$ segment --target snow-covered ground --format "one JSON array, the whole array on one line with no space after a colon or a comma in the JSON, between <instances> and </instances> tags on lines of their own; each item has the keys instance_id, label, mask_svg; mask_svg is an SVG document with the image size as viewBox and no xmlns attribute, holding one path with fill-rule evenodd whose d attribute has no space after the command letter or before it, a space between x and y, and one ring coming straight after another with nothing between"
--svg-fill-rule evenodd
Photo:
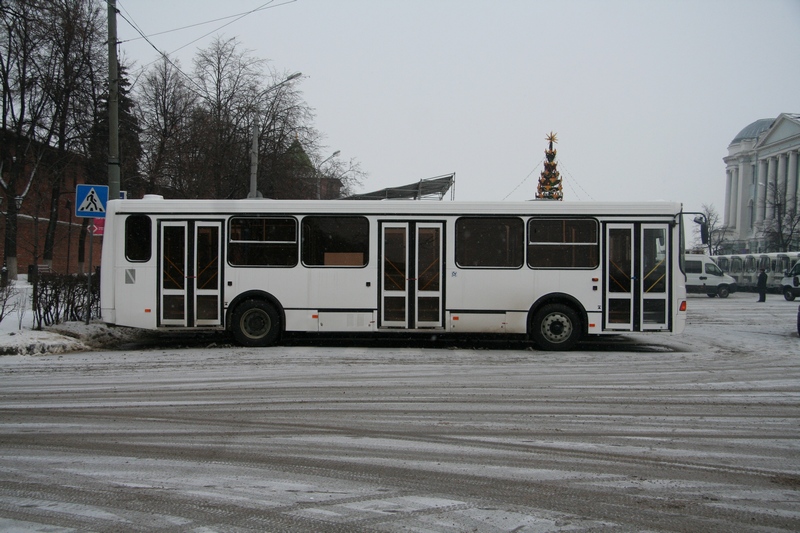
<instances>
[{"instance_id":1,"label":"snow-covered ground","mask_svg":"<svg viewBox=\"0 0 800 533\"><path fill-rule=\"evenodd\" d=\"M29 355L54 354L92 350L125 342L137 336L140 332L123 328L110 328L98 321L94 321L88 325L82 322L69 322L38 330L34 329L34 319L30 304L31 287L25 280L15 283L16 299L9 313L0 322L0 355L24 354Z\"/></svg>"},{"instance_id":2,"label":"snow-covered ground","mask_svg":"<svg viewBox=\"0 0 800 533\"><path fill-rule=\"evenodd\" d=\"M188 349L165 347L131 351L101 350L0 357L0 531L413 531L417 532L674 531L800 531L800 341L796 329L798 304L771 294L763 305L750 293L736 293L725 299L690 296L688 330L681 336L645 334L587 343L570 353L533 351L526 344L410 345L300 341L263 350L222 344ZM73 325L70 336L50 332L43 345L65 338L82 343L106 327ZM21 334L3 331L0 347Z\"/></svg>"}]
</instances>

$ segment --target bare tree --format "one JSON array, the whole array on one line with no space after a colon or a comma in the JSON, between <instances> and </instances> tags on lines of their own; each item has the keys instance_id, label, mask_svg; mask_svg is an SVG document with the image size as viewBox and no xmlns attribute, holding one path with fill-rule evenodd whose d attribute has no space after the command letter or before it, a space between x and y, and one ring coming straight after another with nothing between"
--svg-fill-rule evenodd
<instances>
[{"instance_id":1,"label":"bare tree","mask_svg":"<svg viewBox=\"0 0 800 533\"><path fill-rule=\"evenodd\" d=\"M66 170L77 153L85 157L86 140L91 134L95 116L94 97L94 87L102 81L97 76L103 73L102 66L105 58L102 51L104 20L101 14L100 3L94 0L49 0L42 3L42 23L47 36L38 50L38 70L42 84L50 102L50 113L47 119L47 130L46 144L54 146L57 155L50 170L50 205L43 257L46 264L52 264L61 196L65 186Z\"/></svg>"},{"instance_id":2,"label":"bare tree","mask_svg":"<svg viewBox=\"0 0 800 533\"><path fill-rule=\"evenodd\" d=\"M194 169L187 184L203 197L220 198L241 197L249 171L248 142L253 105L262 83L262 71L266 64L264 60L253 57L249 51L243 50L235 39L223 40L217 37L208 48L199 52L194 61L195 86L199 97L192 117L191 164Z\"/></svg>"},{"instance_id":3,"label":"bare tree","mask_svg":"<svg viewBox=\"0 0 800 533\"><path fill-rule=\"evenodd\" d=\"M253 57L249 51L242 50L236 39L216 39L209 48L198 53L191 76L182 72L177 64L165 59L148 72L138 90L140 105L139 120L143 127L144 167L150 191L181 198L245 198L248 192L253 129L256 123L259 149L257 187L269 197L314 197L315 162L321 149L320 136L311 124L313 114L296 88L296 78L269 70L267 61Z\"/></svg>"},{"instance_id":4,"label":"bare tree","mask_svg":"<svg viewBox=\"0 0 800 533\"><path fill-rule=\"evenodd\" d=\"M197 98L187 87L187 80L181 72L179 63L173 62L165 57L146 73L138 92L139 97L138 118L142 128L143 167L144 179L142 190L147 193L172 195L184 181L182 167L180 163L189 128L189 119Z\"/></svg>"},{"instance_id":5,"label":"bare tree","mask_svg":"<svg viewBox=\"0 0 800 533\"><path fill-rule=\"evenodd\" d=\"M3 118L2 130L3 141L0 147L0 166L3 170L1 184L7 198L6 209L5 260L11 277L17 276L18 226L17 222L19 210L33 192L38 193L44 184L49 188L49 197L43 201L47 208L40 213L47 222L43 254L45 262L52 262L61 195L68 192L64 187L68 167L74 163L75 154L84 155L85 140L91 129L94 111L93 94L103 71L101 4L99 0L9 0L0 3L0 12L3 26L0 41L0 74L2 78ZM33 247L34 256L38 257L39 245L37 232L33 240L24 244ZM34 213L37 224L42 200L37 198L34 207L26 210Z\"/></svg>"},{"instance_id":6,"label":"bare tree","mask_svg":"<svg viewBox=\"0 0 800 533\"><path fill-rule=\"evenodd\" d=\"M354 194L355 189L366 178L366 174L361 167L361 164L354 157L346 161L341 161L333 158L325 168L318 168L323 179L335 183L341 183L341 188L337 191L339 195L334 195L332 190L327 195L323 193L323 198L345 197Z\"/></svg>"},{"instance_id":7,"label":"bare tree","mask_svg":"<svg viewBox=\"0 0 800 533\"><path fill-rule=\"evenodd\" d=\"M2 26L0 33L0 82L2 86L2 124L0 144L0 186L5 194L6 225L4 239L4 260L10 279L16 279L18 271L17 258L18 245L17 238L19 208L37 174L42 155L41 144L36 141L37 133L41 128L48 102L47 94L42 90L37 69L37 51L46 37L40 24L41 14L36 3L24 0L10 0L0 3L0 22Z\"/></svg>"},{"instance_id":8,"label":"bare tree","mask_svg":"<svg viewBox=\"0 0 800 533\"><path fill-rule=\"evenodd\" d=\"M702 212L706 220L708 232L708 241L706 244L708 255L717 255L726 241L726 236L729 230L728 226L721 224L721 217L715 208L713 204L702 204Z\"/></svg>"},{"instance_id":9,"label":"bare tree","mask_svg":"<svg viewBox=\"0 0 800 533\"><path fill-rule=\"evenodd\" d=\"M764 240L768 251L784 252L796 247L800 236L800 213L794 208L796 199L788 195L786 186L772 182L767 185L766 211L769 216L763 221L760 230L761 235Z\"/></svg>"}]
</instances>

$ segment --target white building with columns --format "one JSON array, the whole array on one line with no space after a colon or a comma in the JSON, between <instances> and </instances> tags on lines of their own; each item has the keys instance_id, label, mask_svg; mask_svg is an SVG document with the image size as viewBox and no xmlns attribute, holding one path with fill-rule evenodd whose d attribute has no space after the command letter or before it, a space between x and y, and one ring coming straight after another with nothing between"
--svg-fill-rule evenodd
<instances>
[{"instance_id":1,"label":"white building with columns","mask_svg":"<svg viewBox=\"0 0 800 533\"><path fill-rule=\"evenodd\" d=\"M727 229L724 247L724 253L768 252L767 245L761 234L766 221L773 219L780 210L775 206L785 207L787 213L800 213L800 175L798 171L798 155L800 151L800 114L784 113L773 119L760 119L745 127L728 146L728 156L723 159L726 165L726 189L724 211L724 225Z\"/></svg>"}]
</instances>

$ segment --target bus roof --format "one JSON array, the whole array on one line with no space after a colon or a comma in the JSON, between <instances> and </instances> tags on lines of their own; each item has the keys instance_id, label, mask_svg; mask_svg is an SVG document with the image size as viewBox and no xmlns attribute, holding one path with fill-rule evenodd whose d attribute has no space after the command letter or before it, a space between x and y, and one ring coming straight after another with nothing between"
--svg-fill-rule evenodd
<instances>
[{"instance_id":1,"label":"bus roof","mask_svg":"<svg viewBox=\"0 0 800 533\"><path fill-rule=\"evenodd\" d=\"M410 215L543 215L674 216L681 212L681 204L676 202L572 202L550 201L506 202L473 202L451 201L446 202L398 200L376 201L352 200L281 200L259 199L211 200L170 200L148 194L142 199L109 200L107 210L109 214L178 214L182 213L203 214L288 214L296 213L311 214Z\"/></svg>"}]
</instances>

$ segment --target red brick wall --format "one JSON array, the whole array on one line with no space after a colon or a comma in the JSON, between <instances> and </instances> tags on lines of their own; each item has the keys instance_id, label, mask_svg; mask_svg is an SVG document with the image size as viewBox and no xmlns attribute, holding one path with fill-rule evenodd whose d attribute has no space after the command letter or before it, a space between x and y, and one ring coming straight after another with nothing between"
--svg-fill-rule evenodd
<instances>
[{"instance_id":1,"label":"red brick wall","mask_svg":"<svg viewBox=\"0 0 800 533\"><path fill-rule=\"evenodd\" d=\"M79 268L78 258L79 242L82 220L73 216L71 225L67 216L57 225L52 267L55 272L66 274L84 273L88 267L89 251L89 243L88 236L85 242L84 264L82 272ZM29 265L38 264L44 264L43 255L45 237L48 220L44 219L37 220L25 215L18 215L17 255L18 275L27 274ZM92 269L100 265L103 237L95 237L92 246ZM0 221L0 235L5 235L6 220L4 216ZM0 258L3 251L4 241L0 238Z\"/></svg>"},{"instance_id":2,"label":"red brick wall","mask_svg":"<svg viewBox=\"0 0 800 533\"><path fill-rule=\"evenodd\" d=\"M7 192L0 196L2 216L0 216L0 262L5 258L5 242L7 223L6 211L10 202L16 201L11 194L20 194L25 191L17 217L17 275L27 275L29 265L42 265L46 232L50 214L52 169L60 166L53 163L54 152L46 152L45 156L35 170L32 162L26 165L26 175L18 185L18 190L10 194ZM86 165L79 155L71 154L63 172L64 178L58 203L58 223L55 236L52 268L56 273L71 274L84 272L88 268L89 240L86 238L83 271L79 267L78 256L80 231L83 219L75 217L76 186L85 182ZM100 265L102 246L102 237L94 237L92 268ZM26 180L34 176L34 182L28 188ZM10 158L3 167L7 169L11 168ZM0 131L0 141L5 140ZM8 175L2 177L8 181Z\"/></svg>"}]
</instances>

